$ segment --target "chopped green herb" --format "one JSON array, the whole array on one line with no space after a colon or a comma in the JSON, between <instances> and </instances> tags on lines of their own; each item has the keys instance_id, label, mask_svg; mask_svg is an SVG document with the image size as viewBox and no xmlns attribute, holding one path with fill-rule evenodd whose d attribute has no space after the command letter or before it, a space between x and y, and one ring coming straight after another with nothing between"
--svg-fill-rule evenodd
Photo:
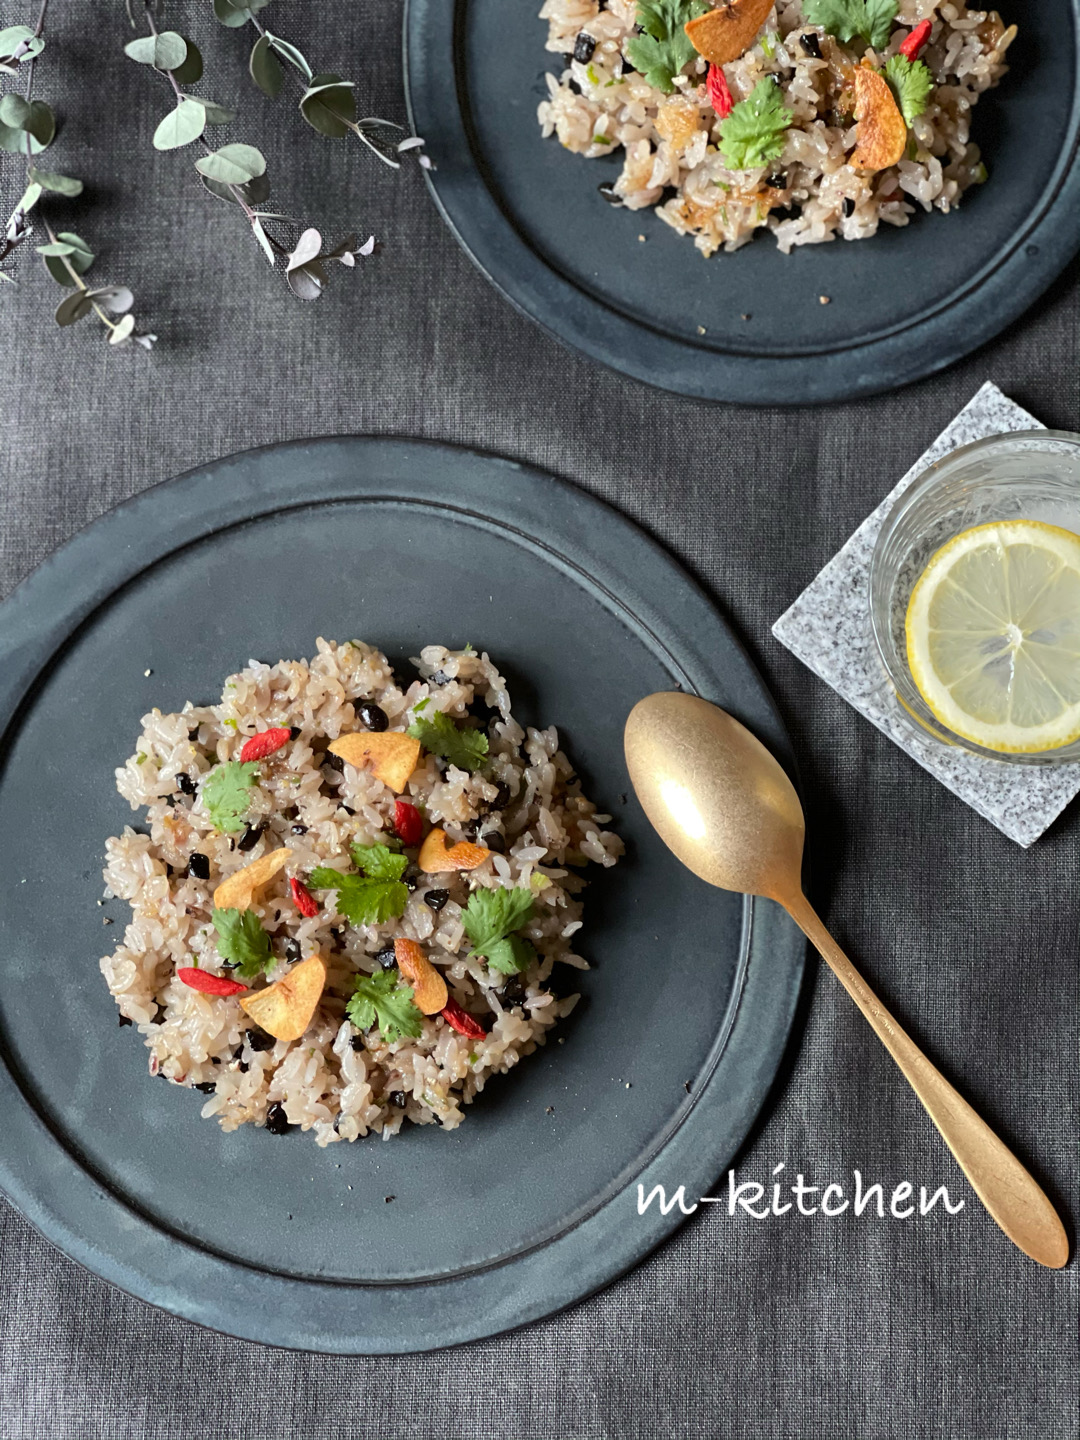
<instances>
[{"instance_id":1,"label":"chopped green herb","mask_svg":"<svg viewBox=\"0 0 1080 1440\"><path fill-rule=\"evenodd\" d=\"M407 856L394 852L385 844L363 845L353 843L350 847L350 852L357 867L367 878L383 881L393 881L400 880L408 864Z\"/></svg>"},{"instance_id":2,"label":"chopped green herb","mask_svg":"<svg viewBox=\"0 0 1080 1440\"><path fill-rule=\"evenodd\" d=\"M225 726L235 731L238 730L238 721L234 718L227 718L222 722Z\"/></svg>"},{"instance_id":3,"label":"chopped green herb","mask_svg":"<svg viewBox=\"0 0 1080 1440\"><path fill-rule=\"evenodd\" d=\"M761 38L759 42L764 53L770 61L775 57L777 36L776 32L767 32Z\"/></svg>"},{"instance_id":4,"label":"chopped green herb","mask_svg":"<svg viewBox=\"0 0 1080 1440\"><path fill-rule=\"evenodd\" d=\"M403 914L408 901L408 890L400 878L407 864L406 856L396 856L385 846L362 847L357 845L354 849L354 859L358 858L356 852L379 851L385 858L372 862L375 873L366 875L347 874L328 867L316 867L309 876L309 885L316 889L335 889L337 910L355 925L382 924ZM395 864L400 867L393 873Z\"/></svg>"},{"instance_id":5,"label":"chopped green herb","mask_svg":"<svg viewBox=\"0 0 1080 1440\"><path fill-rule=\"evenodd\" d=\"M251 799L250 791L256 782L258 774L258 762L230 761L215 767L203 783L201 792L204 805L215 828L225 833L242 830Z\"/></svg>"},{"instance_id":6,"label":"chopped green herb","mask_svg":"<svg viewBox=\"0 0 1080 1440\"><path fill-rule=\"evenodd\" d=\"M780 90L771 78L759 81L748 98L736 104L720 126L720 152L726 166L734 170L757 168L779 157L783 150L785 133L793 120L793 112L784 106Z\"/></svg>"},{"instance_id":7,"label":"chopped green herb","mask_svg":"<svg viewBox=\"0 0 1080 1440\"><path fill-rule=\"evenodd\" d=\"M462 651L463 654L472 655L476 653L475 649L470 642L467 642Z\"/></svg>"},{"instance_id":8,"label":"chopped green herb","mask_svg":"<svg viewBox=\"0 0 1080 1440\"><path fill-rule=\"evenodd\" d=\"M377 1023L383 1040L390 1044L403 1037L417 1038L422 1034L423 1015L413 1001L413 988L400 984L400 974L395 968L357 977L353 995L346 1004L346 1014L357 1030L366 1031Z\"/></svg>"},{"instance_id":9,"label":"chopped green herb","mask_svg":"<svg viewBox=\"0 0 1080 1440\"><path fill-rule=\"evenodd\" d=\"M139 752L135 757L137 766L141 766L145 763L147 758L146 754Z\"/></svg>"},{"instance_id":10,"label":"chopped green herb","mask_svg":"<svg viewBox=\"0 0 1080 1440\"><path fill-rule=\"evenodd\" d=\"M270 939L253 910L215 909L212 913L212 922L218 934L217 950L222 959L238 968L240 974L249 979L266 969L271 957Z\"/></svg>"},{"instance_id":11,"label":"chopped green herb","mask_svg":"<svg viewBox=\"0 0 1080 1440\"><path fill-rule=\"evenodd\" d=\"M607 145L613 144L609 137L602 133L598 134L593 134L592 141L594 144Z\"/></svg>"},{"instance_id":12,"label":"chopped green herb","mask_svg":"<svg viewBox=\"0 0 1080 1440\"><path fill-rule=\"evenodd\" d=\"M824 29L844 43L848 43L857 37L879 50L887 44L898 9L897 0L803 0L803 15L805 20Z\"/></svg>"},{"instance_id":13,"label":"chopped green herb","mask_svg":"<svg viewBox=\"0 0 1080 1440\"><path fill-rule=\"evenodd\" d=\"M487 958L489 965L502 973L515 974L525 969L535 956L534 947L521 936L512 933L522 927L533 915L533 895L531 889L520 887L496 890L480 889L473 892L461 913L463 927L473 946L471 955Z\"/></svg>"},{"instance_id":14,"label":"chopped green herb","mask_svg":"<svg viewBox=\"0 0 1080 1440\"><path fill-rule=\"evenodd\" d=\"M886 61L883 73L891 87L906 124L910 127L915 119L925 111L934 84L932 75L925 63L920 60L913 61L898 53Z\"/></svg>"},{"instance_id":15,"label":"chopped green herb","mask_svg":"<svg viewBox=\"0 0 1080 1440\"><path fill-rule=\"evenodd\" d=\"M591 84L597 86L600 84L599 77L593 65L590 63L587 68L586 73L588 79Z\"/></svg>"},{"instance_id":16,"label":"chopped green herb","mask_svg":"<svg viewBox=\"0 0 1080 1440\"><path fill-rule=\"evenodd\" d=\"M625 51L628 59L650 84L670 94L674 89L674 80L697 53L684 28L687 22L706 12L710 7L709 0L638 0L636 19L643 32L627 41Z\"/></svg>"},{"instance_id":17,"label":"chopped green herb","mask_svg":"<svg viewBox=\"0 0 1080 1440\"><path fill-rule=\"evenodd\" d=\"M975 168L972 174L973 183L982 184L986 182L988 178L988 171L985 163L980 161Z\"/></svg>"},{"instance_id":18,"label":"chopped green herb","mask_svg":"<svg viewBox=\"0 0 1080 1440\"><path fill-rule=\"evenodd\" d=\"M473 771L483 767L488 753L488 738L481 730L460 728L451 717L442 712L434 712L430 719L422 717L414 722L408 729L409 736L419 739L425 749L446 759L459 769ZM419 707L414 707L415 714Z\"/></svg>"}]
</instances>

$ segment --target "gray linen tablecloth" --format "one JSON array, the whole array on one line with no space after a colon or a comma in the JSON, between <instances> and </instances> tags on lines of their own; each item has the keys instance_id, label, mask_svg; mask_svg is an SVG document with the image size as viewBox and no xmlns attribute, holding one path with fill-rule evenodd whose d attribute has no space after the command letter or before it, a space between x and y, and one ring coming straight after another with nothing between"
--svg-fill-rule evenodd
<instances>
[{"instance_id":1,"label":"gray linen tablecloth","mask_svg":"<svg viewBox=\"0 0 1080 1440\"><path fill-rule=\"evenodd\" d=\"M89 324L57 332L50 317L59 292L24 261L19 290L0 293L2 472L0 583L4 593L75 530L120 500L179 471L241 448L302 436L359 431L421 436L482 448L545 467L610 500L671 548L729 615L771 684L793 735L807 793L817 898L836 932L913 1033L1029 1162L1075 1224L1077 1206L1077 807L1025 854L921 771L770 638L770 624L986 377L1052 427L1080 428L1079 307L1075 266L1018 326L946 375L879 399L810 411L716 408L652 391L567 353L490 290L444 230L416 169L395 178L354 148L301 131L285 99L272 106L246 84L243 38L214 25L208 3L174 4L169 19L203 43L210 95L244 105L240 136L265 144L279 209L381 237L384 250L312 307L293 301L261 262L241 222L194 183L189 153L154 155L149 139L168 98L159 79L118 56L125 34L119 2L84 0L56 10L39 92L59 101L66 128L49 160L88 179L88 195L61 211L101 253L96 275L133 286L140 317L162 336L155 354L109 352ZM641 1268L571 1311L502 1338L423 1357L345 1359L283 1353L213 1334L154 1310L81 1271L0 1203L0 1436L7 1440L53 1437L481 1437L485 1440L730 1437L740 1440L1074 1440L1078 1423L1077 1264L1053 1275L1024 1260L973 1202L952 1221L728 1218L719 1206L700 1213ZM739 1164L739 1178L763 1180L780 1161L819 1184L868 1179L965 1189L956 1167L861 1018L827 972L811 983L807 1017L775 1101ZM402 117L397 2L275 2L275 29L308 42L320 65L362 77L362 110ZM14 165L4 156L4 195L14 203Z\"/></svg>"}]
</instances>

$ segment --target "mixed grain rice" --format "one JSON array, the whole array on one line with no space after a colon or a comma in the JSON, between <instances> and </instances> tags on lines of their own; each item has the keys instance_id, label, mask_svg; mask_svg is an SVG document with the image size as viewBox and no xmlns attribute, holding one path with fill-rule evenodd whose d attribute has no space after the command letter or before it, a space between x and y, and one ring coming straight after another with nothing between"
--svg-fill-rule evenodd
<instances>
[{"instance_id":1,"label":"mixed grain rice","mask_svg":"<svg viewBox=\"0 0 1080 1440\"><path fill-rule=\"evenodd\" d=\"M564 70L547 76L549 94L537 112L544 136L555 135L565 148L591 159L623 151L622 171L604 194L629 210L652 208L680 235L691 235L703 255L739 249L760 227L771 231L781 251L834 239L857 240L873 236L881 223L904 227L918 207L948 213L968 187L987 178L978 147L970 139L970 114L981 93L999 83L1016 26L1005 27L998 14L930 0L901 0L894 26L913 27L926 18L933 21L930 42L921 55L936 82L927 109L913 121L906 156L887 170L869 173L846 163L856 144L856 127L848 108L850 73L864 56L877 67L898 51L909 30L897 28L880 54L858 42L846 45L803 20L801 0L779 0L750 49L723 70L734 101L745 99L760 80L774 75L794 116L780 158L754 170L727 170L716 146L719 121L705 94L706 62L698 56L676 80L676 91L668 96L623 63L623 44L635 34L637 0L546 0L539 14L548 24L547 49L566 58ZM597 43L588 62L572 58L582 33ZM822 58L807 54L799 35L816 35Z\"/></svg>"},{"instance_id":2,"label":"mixed grain rice","mask_svg":"<svg viewBox=\"0 0 1080 1440\"><path fill-rule=\"evenodd\" d=\"M357 641L337 645L321 639L312 661L252 662L226 682L221 704L145 715L137 751L117 773L118 789L134 810L146 809L145 827L107 840L106 894L129 901L133 912L122 942L100 965L122 1016L136 1025L150 1052L149 1071L184 1087L214 1086L201 1111L231 1131L243 1123L265 1124L269 1106L279 1102L290 1124L313 1131L319 1146L377 1132L387 1139L409 1121L455 1128L491 1073L506 1071L537 1047L580 997L557 998L550 983L554 965L588 968L573 948L581 923L581 864L613 865L623 846L583 794L554 728L524 730L513 718L505 682L487 656L429 645L416 663L420 679L401 685L383 653ZM404 795L455 840L498 833L506 847L466 875L418 875L403 916L386 924L356 927L334 912L332 891L316 917L304 920L290 899L283 873L255 907L273 943L270 983L288 971L284 943L295 940L305 956L318 951L330 967L326 991L305 1036L293 1045L259 1034L235 999L200 994L175 978L177 968L194 965L224 974L211 921L213 889L229 874L281 845L293 850L289 872L301 875L320 864L350 868L349 843L373 844L391 835L396 795L366 769L335 768L326 747L336 736L360 728L355 707L365 699L383 708L391 730L404 730L425 696L429 707L462 719L471 704L490 707L489 764L469 774L424 752ZM422 1037L385 1044L376 1028L360 1039L344 1012L356 975L378 970L375 954L397 936L419 941L446 981L451 996L488 1028L484 1040L466 1039L437 1015L424 1018ZM537 956L520 978L524 994L512 1004L504 991L508 978L470 956L460 912L472 887L532 886L536 912L524 932ZM266 830L246 853L213 827L201 799L177 784L181 772L197 784L217 763L237 758L245 738L276 725L298 727L293 740L261 766L247 821ZM210 858L210 878L202 881L187 872L192 851ZM424 901L436 886L451 893L437 914ZM503 809L490 807L509 790Z\"/></svg>"}]
</instances>

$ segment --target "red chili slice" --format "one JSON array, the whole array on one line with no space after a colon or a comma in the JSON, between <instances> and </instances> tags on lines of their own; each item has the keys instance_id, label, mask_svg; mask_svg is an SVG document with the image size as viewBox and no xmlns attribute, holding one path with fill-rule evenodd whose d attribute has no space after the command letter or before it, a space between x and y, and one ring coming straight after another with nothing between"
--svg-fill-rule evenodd
<instances>
[{"instance_id":1,"label":"red chili slice","mask_svg":"<svg viewBox=\"0 0 1080 1440\"><path fill-rule=\"evenodd\" d=\"M909 34L899 48L899 53L903 55L910 61L914 62L928 41L932 27L932 21L927 19L920 22Z\"/></svg>"},{"instance_id":2,"label":"red chili slice","mask_svg":"<svg viewBox=\"0 0 1080 1440\"><path fill-rule=\"evenodd\" d=\"M707 94L710 103L716 114L722 119L728 118L734 106L734 102L723 71L722 66L711 64L708 71L706 86Z\"/></svg>"},{"instance_id":3,"label":"red chili slice","mask_svg":"<svg viewBox=\"0 0 1080 1440\"><path fill-rule=\"evenodd\" d=\"M416 807L403 800L397 800L395 804L394 823L397 834L403 843L408 846L418 845L422 841L423 825L421 816Z\"/></svg>"},{"instance_id":4,"label":"red chili slice","mask_svg":"<svg viewBox=\"0 0 1080 1440\"><path fill-rule=\"evenodd\" d=\"M217 996L232 996L246 991L249 987L224 977L212 974L197 968L181 968L176 971L178 977L185 985L199 992Z\"/></svg>"},{"instance_id":5,"label":"red chili slice","mask_svg":"<svg viewBox=\"0 0 1080 1440\"><path fill-rule=\"evenodd\" d=\"M476 1039L485 1037L487 1032L474 1016L468 1014L454 999L449 998L446 1005L440 1013L454 1030L466 1037Z\"/></svg>"},{"instance_id":6,"label":"red chili slice","mask_svg":"<svg viewBox=\"0 0 1080 1440\"><path fill-rule=\"evenodd\" d=\"M302 915L308 918L313 918L319 914L319 906L314 896L302 882L295 878L291 878L289 883L295 905Z\"/></svg>"},{"instance_id":7,"label":"red chili slice","mask_svg":"<svg viewBox=\"0 0 1080 1440\"><path fill-rule=\"evenodd\" d=\"M290 727L275 727L248 738L245 742L240 753L241 763L261 760L274 753L285 745L291 737Z\"/></svg>"}]
</instances>

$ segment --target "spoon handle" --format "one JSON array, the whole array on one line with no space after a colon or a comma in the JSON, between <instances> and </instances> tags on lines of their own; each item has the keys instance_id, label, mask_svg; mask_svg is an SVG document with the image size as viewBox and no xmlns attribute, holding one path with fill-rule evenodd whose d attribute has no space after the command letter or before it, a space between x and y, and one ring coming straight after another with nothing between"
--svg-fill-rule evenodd
<instances>
[{"instance_id":1,"label":"spoon handle","mask_svg":"<svg viewBox=\"0 0 1080 1440\"><path fill-rule=\"evenodd\" d=\"M1013 1243L1036 1262L1051 1268L1062 1268L1069 1258L1069 1243L1063 1226L1053 1206L1035 1179L899 1026L836 943L802 892L781 902L831 968L902 1071L941 1134L988 1212Z\"/></svg>"}]
</instances>

